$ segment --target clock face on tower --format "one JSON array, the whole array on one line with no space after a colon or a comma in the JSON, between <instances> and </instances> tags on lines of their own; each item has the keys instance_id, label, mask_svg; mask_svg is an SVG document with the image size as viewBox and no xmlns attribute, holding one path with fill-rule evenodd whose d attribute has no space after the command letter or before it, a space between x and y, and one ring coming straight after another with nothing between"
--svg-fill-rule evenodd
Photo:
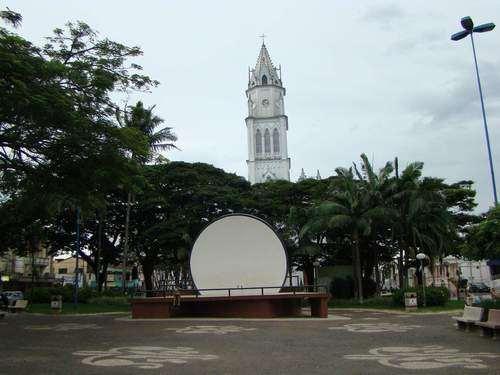
<instances>
[{"instance_id":1,"label":"clock face on tower","mask_svg":"<svg viewBox=\"0 0 500 375\"><path fill-rule=\"evenodd\" d=\"M267 98L262 100L262 104L265 108L266 107L269 105L269 101Z\"/></svg>"}]
</instances>

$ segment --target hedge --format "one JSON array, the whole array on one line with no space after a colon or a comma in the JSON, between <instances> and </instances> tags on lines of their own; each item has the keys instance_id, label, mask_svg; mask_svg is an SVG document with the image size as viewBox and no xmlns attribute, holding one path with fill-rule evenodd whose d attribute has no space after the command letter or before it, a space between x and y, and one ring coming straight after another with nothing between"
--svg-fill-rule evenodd
<instances>
[{"instance_id":1,"label":"hedge","mask_svg":"<svg viewBox=\"0 0 500 375\"><path fill-rule=\"evenodd\" d=\"M121 296L117 297L99 296L100 297L89 298L88 303L100 305L129 305L129 301L127 297Z\"/></svg>"},{"instance_id":2,"label":"hedge","mask_svg":"<svg viewBox=\"0 0 500 375\"><path fill-rule=\"evenodd\" d=\"M447 288L443 287L426 287L425 291L426 299L426 306L444 306L448 302L449 298L449 292ZM423 306L423 301L422 288L409 288L407 289L398 289L393 292L392 297L394 305L399 306L404 306L404 292L417 292L418 304L419 307Z\"/></svg>"},{"instance_id":3,"label":"hedge","mask_svg":"<svg viewBox=\"0 0 500 375\"><path fill-rule=\"evenodd\" d=\"M479 306L486 309L500 309L500 300L484 300L477 306Z\"/></svg>"},{"instance_id":4,"label":"hedge","mask_svg":"<svg viewBox=\"0 0 500 375\"><path fill-rule=\"evenodd\" d=\"M24 295L29 299L31 303L50 303L52 296L61 295L63 302L68 303L73 301L73 285L68 285L60 287L34 287L32 294L29 289ZM113 290L106 290L99 293L95 289L89 288L78 288L78 301L81 303L86 303L92 299L100 296L109 298L116 297L122 297L123 295L121 291Z\"/></svg>"}]
</instances>

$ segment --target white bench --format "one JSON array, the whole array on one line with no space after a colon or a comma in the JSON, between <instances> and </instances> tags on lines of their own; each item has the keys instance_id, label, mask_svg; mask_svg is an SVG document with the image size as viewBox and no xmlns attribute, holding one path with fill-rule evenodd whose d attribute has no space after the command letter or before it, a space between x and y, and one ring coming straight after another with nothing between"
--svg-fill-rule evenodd
<instances>
[{"instance_id":1,"label":"white bench","mask_svg":"<svg viewBox=\"0 0 500 375\"><path fill-rule=\"evenodd\" d=\"M14 304L15 305L9 306L9 310L12 312L24 311L27 307L28 305L28 300L16 300Z\"/></svg>"},{"instance_id":2,"label":"white bench","mask_svg":"<svg viewBox=\"0 0 500 375\"><path fill-rule=\"evenodd\" d=\"M482 328L482 336L486 336L490 331L492 333L493 339L497 339L497 331L500 330L500 310L498 309L489 309L488 314L488 320L484 322L478 322L480 323L476 324Z\"/></svg>"},{"instance_id":3,"label":"white bench","mask_svg":"<svg viewBox=\"0 0 500 375\"><path fill-rule=\"evenodd\" d=\"M484 309L479 307L465 306L464 308L463 317L452 317L457 323L457 328L459 329L463 328L467 331L469 331L471 326L474 327L477 323L482 321L484 314Z\"/></svg>"}]
</instances>

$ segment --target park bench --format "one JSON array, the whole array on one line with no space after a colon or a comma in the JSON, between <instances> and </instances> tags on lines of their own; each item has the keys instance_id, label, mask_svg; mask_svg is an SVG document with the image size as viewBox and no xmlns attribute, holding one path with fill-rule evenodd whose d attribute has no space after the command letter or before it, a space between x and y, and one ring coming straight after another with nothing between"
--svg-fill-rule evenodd
<instances>
[{"instance_id":1,"label":"park bench","mask_svg":"<svg viewBox=\"0 0 500 375\"><path fill-rule=\"evenodd\" d=\"M15 305L9 306L9 310L12 312L18 312L23 311L27 308L28 304L28 301L26 300L16 300L14 304Z\"/></svg>"},{"instance_id":2,"label":"park bench","mask_svg":"<svg viewBox=\"0 0 500 375\"><path fill-rule=\"evenodd\" d=\"M498 338L497 337L496 330L500 330L500 310L498 309L489 309L488 316L488 320L484 322L479 322L476 324L482 328L482 336L483 336L487 335L491 330L493 338L494 339Z\"/></svg>"},{"instance_id":3,"label":"park bench","mask_svg":"<svg viewBox=\"0 0 500 375\"><path fill-rule=\"evenodd\" d=\"M462 317L452 317L457 323L457 329L464 329L467 331L469 331L471 327L474 327L474 325L483 320L484 310L483 308L477 307L465 306Z\"/></svg>"}]
</instances>

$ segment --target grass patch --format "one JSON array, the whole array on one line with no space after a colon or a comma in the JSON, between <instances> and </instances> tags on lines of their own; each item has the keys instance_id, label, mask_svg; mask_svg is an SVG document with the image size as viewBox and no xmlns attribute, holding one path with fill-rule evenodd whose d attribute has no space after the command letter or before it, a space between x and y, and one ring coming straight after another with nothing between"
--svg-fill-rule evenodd
<instances>
[{"instance_id":1,"label":"grass patch","mask_svg":"<svg viewBox=\"0 0 500 375\"><path fill-rule=\"evenodd\" d=\"M402 309L398 306L395 306L392 301L392 299L389 295L388 297L377 297L364 299L363 304L361 304L355 299L336 299L334 298L329 301L328 306L334 308L361 308L384 309Z\"/></svg>"},{"instance_id":2,"label":"grass patch","mask_svg":"<svg viewBox=\"0 0 500 375\"><path fill-rule=\"evenodd\" d=\"M394 304L392 299L389 295L388 297L377 297L365 299L363 304L360 304L356 299L331 299L328 304L330 308L352 308L375 309L387 309L399 311L405 311L405 309ZM463 309L464 307L464 300L450 301L452 300L446 302L444 306L419 307L415 312L437 312L450 310Z\"/></svg>"},{"instance_id":3,"label":"grass patch","mask_svg":"<svg viewBox=\"0 0 500 375\"><path fill-rule=\"evenodd\" d=\"M90 314L94 313L115 312L130 312L131 308L129 304L115 304L117 305L103 304L79 303L76 309L73 304L69 303L63 303L63 308L61 314ZM36 303L29 305L26 311L30 313L52 314L52 310L50 304L44 303Z\"/></svg>"},{"instance_id":4,"label":"grass patch","mask_svg":"<svg viewBox=\"0 0 500 375\"><path fill-rule=\"evenodd\" d=\"M417 311L415 312L437 312L450 310L454 310L463 309L465 304L466 303L462 300L450 300L446 302L444 306L419 307Z\"/></svg>"}]
</instances>

